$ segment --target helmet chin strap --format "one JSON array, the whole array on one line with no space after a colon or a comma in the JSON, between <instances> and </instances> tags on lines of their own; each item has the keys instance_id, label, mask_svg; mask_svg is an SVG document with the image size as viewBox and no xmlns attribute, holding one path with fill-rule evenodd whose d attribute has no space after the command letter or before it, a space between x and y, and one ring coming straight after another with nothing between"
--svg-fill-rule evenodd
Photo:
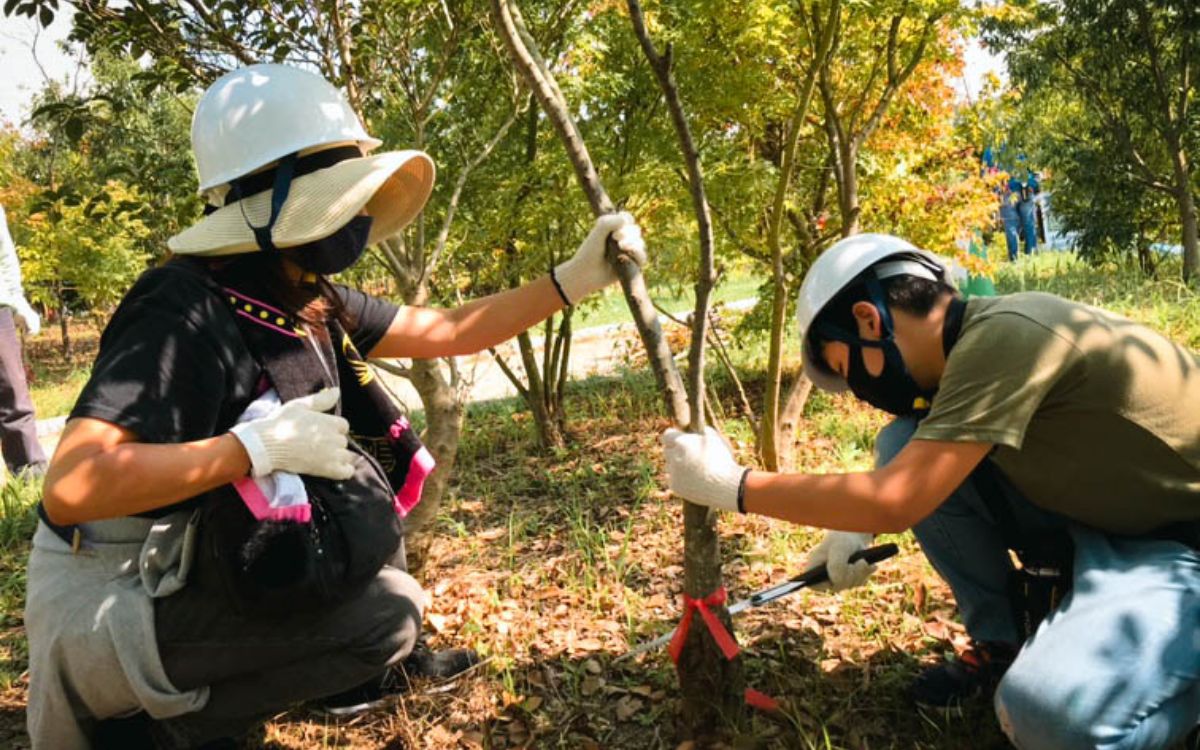
<instances>
[{"instance_id":1,"label":"helmet chin strap","mask_svg":"<svg viewBox=\"0 0 1200 750\"><path fill-rule=\"evenodd\" d=\"M247 226L253 231L256 242L261 250L265 252L279 252L272 241L272 231L281 210L289 194L294 175L298 153L291 153L281 159L275 170L274 181L272 191L270 216L266 225L259 227L254 226L246 215L240 189L235 182L234 189L238 194L232 197L238 201L242 214Z\"/></svg>"}]
</instances>

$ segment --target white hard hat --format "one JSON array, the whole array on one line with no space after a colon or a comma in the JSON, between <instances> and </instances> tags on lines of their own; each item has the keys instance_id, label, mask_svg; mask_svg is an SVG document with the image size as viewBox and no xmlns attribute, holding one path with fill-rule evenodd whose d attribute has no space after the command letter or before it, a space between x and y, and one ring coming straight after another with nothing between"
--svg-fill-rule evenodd
<instances>
[{"instance_id":1,"label":"white hard hat","mask_svg":"<svg viewBox=\"0 0 1200 750\"><path fill-rule=\"evenodd\" d=\"M802 283L797 302L797 318L802 347L802 361L805 373L817 387L829 391L842 391L849 387L842 377L830 371L809 335L809 330L815 319L830 302L868 269L873 267L877 278L882 279L899 275L912 275L952 283L946 262L929 252L919 249L907 241L893 235L864 233L840 240L831 246L816 259ZM892 262L881 262L894 257Z\"/></svg>"},{"instance_id":2,"label":"white hard hat","mask_svg":"<svg viewBox=\"0 0 1200 750\"><path fill-rule=\"evenodd\" d=\"M204 218L167 240L173 253L218 256L259 251L261 244L254 229L270 225L270 243L281 249L302 245L328 236L364 212L373 219L367 243L374 244L397 234L421 212L433 188L436 172L432 158L420 151L412 150L366 154L382 143L368 135L354 112L336 88L315 73L283 65L263 63L232 71L214 82L201 98L193 118L192 136L202 193L211 205ZM274 208L273 164L282 169L294 169L282 207Z\"/></svg>"},{"instance_id":3,"label":"white hard hat","mask_svg":"<svg viewBox=\"0 0 1200 750\"><path fill-rule=\"evenodd\" d=\"M281 64L255 64L226 73L208 88L198 103L193 117L191 135L198 173L200 194L217 198L209 201L219 206L224 192L221 188L236 178L247 175L290 154L328 144L356 142L366 153L382 144L367 134L358 117L337 88L316 73Z\"/></svg>"}]
</instances>

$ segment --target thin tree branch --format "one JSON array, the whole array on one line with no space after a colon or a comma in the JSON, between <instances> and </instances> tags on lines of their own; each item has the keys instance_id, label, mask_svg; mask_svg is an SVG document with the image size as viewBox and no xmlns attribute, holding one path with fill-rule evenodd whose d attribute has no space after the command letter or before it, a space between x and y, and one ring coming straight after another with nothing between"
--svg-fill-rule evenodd
<instances>
[{"instance_id":1,"label":"thin tree branch","mask_svg":"<svg viewBox=\"0 0 1200 750\"><path fill-rule=\"evenodd\" d=\"M688 357L690 386L688 393L691 416L690 431L697 433L704 433L704 344L708 323L709 300L716 278L714 266L714 240L711 214L705 190L702 166L680 97L677 84L671 71L671 49L668 45L665 55L659 54L646 28L642 10L638 0L627 0L634 32L662 90L676 133L686 170L699 236L699 263L695 286L695 312L693 320L693 335Z\"/></svg>"}]
</instances>

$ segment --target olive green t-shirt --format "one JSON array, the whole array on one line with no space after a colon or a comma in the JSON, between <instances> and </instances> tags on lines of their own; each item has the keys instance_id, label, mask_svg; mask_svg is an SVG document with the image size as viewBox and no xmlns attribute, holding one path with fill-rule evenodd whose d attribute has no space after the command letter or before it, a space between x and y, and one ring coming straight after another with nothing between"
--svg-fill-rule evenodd
<instances>
[{"instance_id":1,"label":"olive green t-shirt","mask_svg":"<svg viewBox=\"0 0 1200 750\"><path fill-rule=\"evenodd\" d=\"M992 459L1032 503L1112 534L1141 534L1172 522L1200 518L1200 356L1147 328L1112 313L1043 293L1021 293L996 297L968 301L959 338L951 351L930 412L914 434L916 439L996 444Z\"/></svg>"}]
</instances>

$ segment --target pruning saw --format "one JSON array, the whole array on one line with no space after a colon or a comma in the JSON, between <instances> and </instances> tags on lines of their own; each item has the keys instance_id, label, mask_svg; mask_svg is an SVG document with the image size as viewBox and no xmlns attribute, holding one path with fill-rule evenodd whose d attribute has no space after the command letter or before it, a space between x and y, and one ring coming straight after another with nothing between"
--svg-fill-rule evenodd
<instances>
[{"instance_id":1,"label":"pruning saw","mask_svg":"<svg viewBox=\"0 0 1200 750\"><path fill-rule=\"evenodd\" d=\"M788 580L758 592L729 606L727 611L732 616L749 609L756 608L791 594L800 589L823 583L828 581L828 571L826 565L820 565L795 576ZM898 554L898 548L896 544L889 543L872 547L855 553L849 557L849 563L864 560L872 565ZM636 647L615 659L621 661L660 648L670 642L678 628L674 628L669 632L653 640Z\"/></svg>"}]
</instances>

